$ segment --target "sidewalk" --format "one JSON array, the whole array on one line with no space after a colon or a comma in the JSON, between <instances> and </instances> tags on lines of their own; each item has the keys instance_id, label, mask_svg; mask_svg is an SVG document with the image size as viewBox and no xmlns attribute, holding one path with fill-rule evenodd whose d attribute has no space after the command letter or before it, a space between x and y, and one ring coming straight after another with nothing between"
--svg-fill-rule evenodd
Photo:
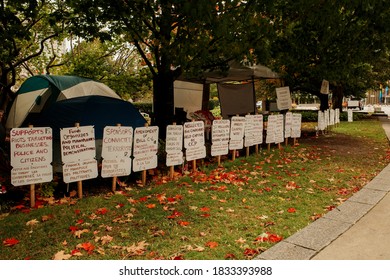
<instances>
[{"instance_id":1,"label":"sidewalk","mask_svg":"<svg viewBox=\"0 0 390 280\"><path fill-rule=\"evenodd\" d=\"M322 217L293 235L277 244L255 258L259 260L371 260L390 260L390 164L370 182L345 202ZM390 141L390 121L387 117L379 119Z\"/></svg>"}]
</instances>

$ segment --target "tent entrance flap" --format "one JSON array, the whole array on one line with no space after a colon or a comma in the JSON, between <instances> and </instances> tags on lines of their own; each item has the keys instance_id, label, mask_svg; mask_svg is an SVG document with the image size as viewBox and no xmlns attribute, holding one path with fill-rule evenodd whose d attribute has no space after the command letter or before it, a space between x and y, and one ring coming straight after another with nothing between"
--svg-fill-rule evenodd
<instances>
[{"instance_id":1,"label":"tent entrance flap","mask_svg":"<svg viewBox=\"0 0 390 280\"><path fill-rule=\"evenodd\" d=\"M221 109L221 114L224 119L230 118L232 116L239 115L254 114L256 106L255 105L256 101L255 100L254 88L252 83L238 84L228 84L218 84L218 92Z\"/></svg>"}]
</instances>

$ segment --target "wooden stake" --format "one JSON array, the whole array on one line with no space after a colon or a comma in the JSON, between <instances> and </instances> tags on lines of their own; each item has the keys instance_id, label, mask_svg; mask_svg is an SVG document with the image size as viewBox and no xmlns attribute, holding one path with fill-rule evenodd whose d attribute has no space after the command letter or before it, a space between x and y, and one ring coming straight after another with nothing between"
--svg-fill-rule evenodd
<instances>
[{"instance_id":1,"label":"wooden stake","mask_svg":"<svg viewBox=\"0 0 390 280\"><path fill-rule=\"evenodd\" d=\"M142 185L145 186L146 186L146 180L147 174L147 170L143 170L142 173ZM146 124L143 126L147 127L149 126L148 123L144 123Z\"/></svg>"},{"instance_id":2,"label":"wooden stake","mask_svg":"<svg viewBox=\"0 0 390 280\"><path fill-rule=\"evenodd\" d=\"M117 180L117 176L114 176L112 179L112 192L115 193L116 189ZM116 126L120 127L121 125L119 122Z\"/></svg>"},{"instance_id":3,"label":"wooden stake","mask_svg":"<svg viewBox=\"0 0 390 280\"><path fill-rule=\"evenodd\" d=\"M30 206L31 208L35 207L35 184L31 184L30 187ZM33 128L33 125L30 125L27 127L32 128Z\"/></svg>"},{"instance_id":4,"label":"wooden stake","mask_svg":"<svg viewBox=\"0 0 390 280\"><path fill-rule=\"evenodd\" d=\"M217 156L218 167L221 166L221 156L219 156L221 155Z\"/></svg>"},{"instance_id":5,"label":"wooden stake","mask_svg":"<svg viewBox=\"0 0 390 280\"><path fill-rule=\"evenodd\" d=\"M82 199L83 195L82 187L83 189L82 181L77 181L78 194L78 198L81 199ZM79 123L75 123L75 127L79 127L80 125Z\"/></svg>"},{"instance_id":6,"label":"wooden stake","mask_svg":"<svg viewBox=\"0 0 390 280\"><path fill-rule=\"evenodd\" d=\"M271 145L272 144L268 143L268 151L272 150L271 149Z\"/></svg>"}]
</instances>

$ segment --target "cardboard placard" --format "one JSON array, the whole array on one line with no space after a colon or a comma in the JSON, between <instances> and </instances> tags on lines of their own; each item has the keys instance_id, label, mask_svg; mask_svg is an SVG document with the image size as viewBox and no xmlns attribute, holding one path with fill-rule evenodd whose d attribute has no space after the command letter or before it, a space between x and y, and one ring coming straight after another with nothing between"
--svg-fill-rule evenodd
<instances>
[{"instance_id":1,"label":"cardboard placard","mask_svg":"<svg viewBox=\"0 0 390 280\"><path fill-rule=\"evenodd\" d=\"M60 131L61 149L61 154L62 162L66 163L71 162L75 162L81 160L89 160L95 158L96 154L95 139L94 126L83 126L81 127L62 128Z\"/></svg>"}]
</instances>

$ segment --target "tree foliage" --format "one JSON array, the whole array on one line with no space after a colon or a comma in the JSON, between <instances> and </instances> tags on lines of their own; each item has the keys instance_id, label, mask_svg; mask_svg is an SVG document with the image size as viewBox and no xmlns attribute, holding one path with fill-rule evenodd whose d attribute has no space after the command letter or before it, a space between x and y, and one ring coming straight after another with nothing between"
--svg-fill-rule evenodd
<instances>
[{"instance_id":1,"label":"tree foliage","mask_svg":"<svg viewBox=\"0 0 390 280\"><path fill-rule=\"evenodd\" d=\"M302 0L293 2L278 1L277 9L280 16L277 19L278 35L273 45L273 52L274 64L292 90L299 90L321 96L319 92L322 79L328 80L333 88L334 97L338 97L338 103L341 107L341 96L336 93L356 96L362 93L380 79L377 66L389 63L382 58L387 55L389 34L388 24L386 23L389 13L389 6L386 1L338 1L334 0L322 1L308 1Z\"/></svg>"},{"instance_id":2,"label":"tree foliage","mask_svg":"<svg viewBox=\"0 0 390 280\"><path fill-rule=\"evenodd\" d=\"M161 127L173 121L173 81L182 75L190 73L191 76L198 76L204 69L225 68L228 62L234 59L241 59L249 50L253 43L259 43L266 40L264 34L270 33L269 21L259 15L255 21L251 8L254 1L246 1L232 0L228 1L206 0L192 1L170 0L163 0L147 1L143 0L127 1L126 0L113 2L101 0L67 0L66 2L73 9L69 13L70 20L77 19L73 30L76 34L85 38L91 38L111 39L113 34L125 39L136 47L153 76L154 87L155 123ZM261 18L263 25L259 24Z\"/></svg>"},{"instance_id":3,"label":"tree foliage","mask_svg":"<svg viewBox=\"0 0 390 280\"><path fill-rule=\"evenodd\" d=\"M50 40L59 36L63 29L62 23L55 18L52 12L62 8L59 2L55 1L33 0L0 0L0 87L1 95L0 104L2 109L5 109L9 100L13 98L12 86L16 84L17 75L21 70L21 66L33 58L41 55Z\"/></svg>"}]
</instances>

